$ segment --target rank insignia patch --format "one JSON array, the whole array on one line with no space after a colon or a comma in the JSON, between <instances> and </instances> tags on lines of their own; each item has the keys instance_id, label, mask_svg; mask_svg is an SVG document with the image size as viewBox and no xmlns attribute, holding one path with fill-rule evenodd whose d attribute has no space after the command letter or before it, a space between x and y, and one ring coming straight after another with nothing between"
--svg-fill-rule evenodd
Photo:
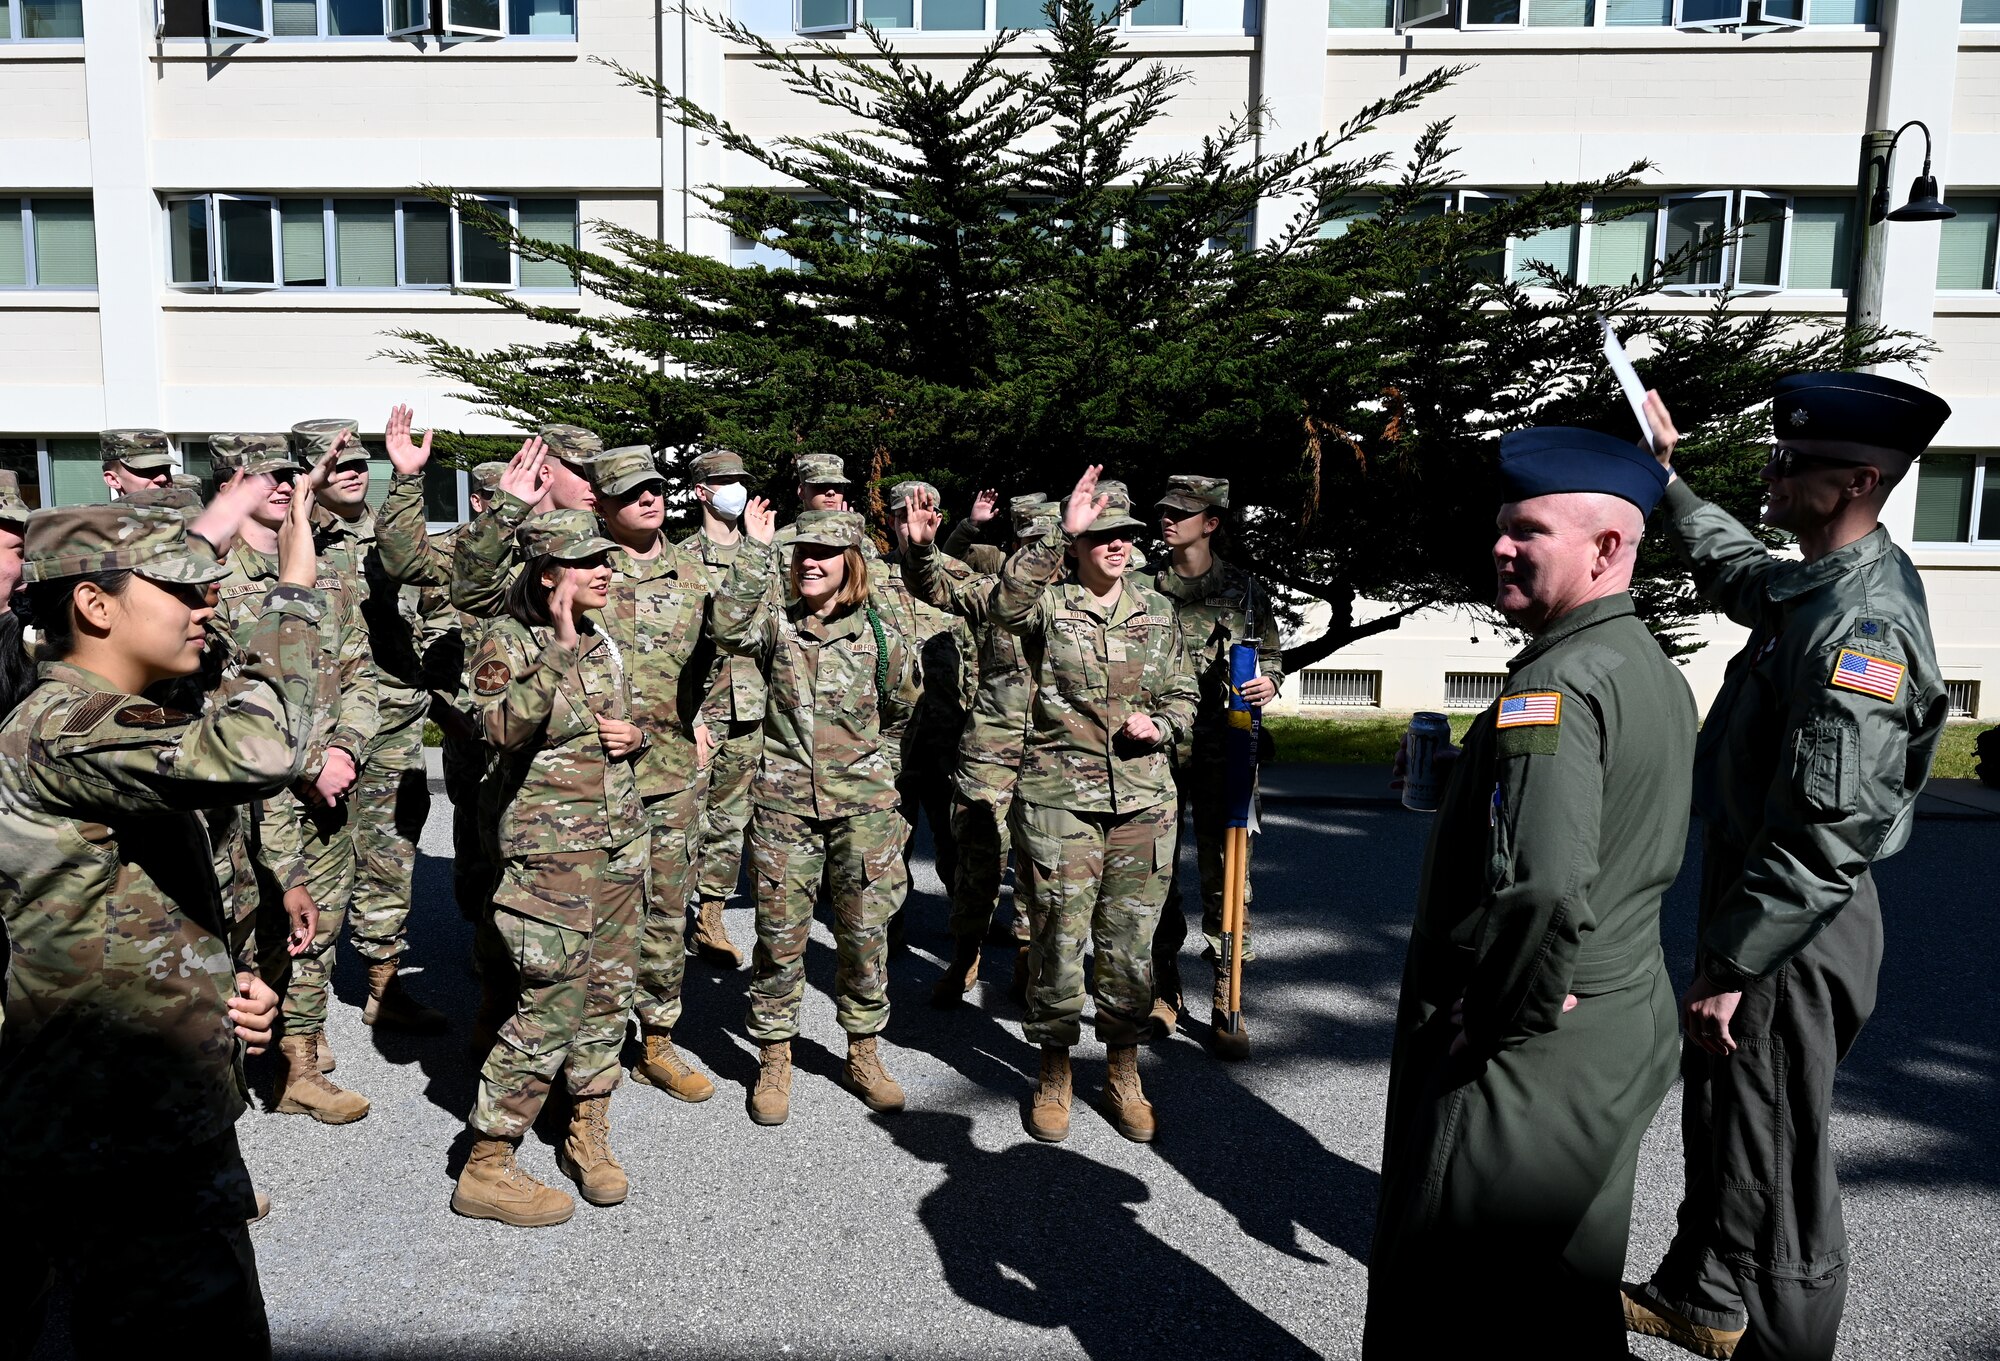
<instances>
[{"instance_id":1,"label":"rank insignia patch","mask_svg":"<svg viewBox=\"0 0 2000 1361\"><path fill-rule=\"evenodd\" d=\"M1562 697L1559 692L1530 692L1516 695L1505 696L1500 700L1495 727L1501 729L1540 726L1557 726L1560 721Z\"/></svg>"},{"instance_id":2,"label":"rank insignia patch","mask_svg":"<svg viewBox=\"0 0 2000 1361\"><path fill-rule=\"evenodd\" d=\"M473 678L473 688L477 694L487 697L497 696L506 690L512 679L512 674L505 662L495 659L480 665Z\"/></svg>"},{"instance_id":3,"label":"rank insignia patch","mask_svg":"<svg viewBox=\"0 0 2000 1361\"><path fill-rule=\"evenodd\" d=\"M1850 649L1841 649L1829 681L1833 687L1845 688L1893 702L1897 696L1907 668L1903 664L1878 658Z\"/></svg>"}]
</instances>

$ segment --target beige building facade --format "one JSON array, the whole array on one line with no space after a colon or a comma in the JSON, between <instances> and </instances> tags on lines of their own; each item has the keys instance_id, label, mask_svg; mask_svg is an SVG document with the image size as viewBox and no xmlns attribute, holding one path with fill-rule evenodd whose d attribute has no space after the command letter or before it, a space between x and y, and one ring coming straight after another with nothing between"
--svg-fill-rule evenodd
<instances>
[{"instance_id":1,"label":"beige building facade","mask_svg":"<svg viewBox=\"0 0 2000 1361\"><path fill-rule=\"evenodd\" d=\"M534 328L453 289L505 287L560 309L600 306L557 267L516 259L419 191L428 184L478 192L529 235L594 244L602 221L746 263L763 251L701 217L702 187L768 182L762 168L668 122L615 68L661 79L759 138L832 128L830 115L673 7L650 0L0 0L0 397L0 456L45 504L101 497L93 432L106 426L157 426L172 434L187 468L202 470L208 435L336 414L378 432L391 404L408 400L426 423L498 433L439 381L384 356L396 330L420 330L475 347L534 338ZM1254 98L1269 105L1273 143L1305 141L1422 70L1462 62L1473 70L1419 113L1375 134L1368 149L1406 152L1425 120L1453 116L1460 209L1552 179L1591 177L1649 159L1640 215L1514 244L1508 269L1539 261L1590 279L1623 278L1642 260L1739 221L1756 224L1738 251L1660 305L1697 308L1727 285L1743 306L1812 317L1844 312L1861 134L1924 121L1955 221L1894 226L1887 237L1884 320L1937 340L1925 379L1955 407L1937 448L1893 500L1890 527L1925 572L1945 674L1965 715L2000 715L2000 338L2000 0L1146 0L1127 18L1133 50L1191 72L1148 149L1184 149ZM1287 686L1287 700L1313 712L1481 705L1515 644L1478 611L1436 611L1342 652ZM709 0L769 39L860 45L859 20L881 27L910 58L944 69L967 62L999 25L1033 22L1035 0ZM1705 701L1737 635L1718 622L1688 672ZM435 520L464 514L463 483L445 474L431 488ZM1892 172L1899 202L1924 153L1916 132L1903 139ZM1267 225L1297 205L1270 204Z\"/></svg>"}]
</instances>

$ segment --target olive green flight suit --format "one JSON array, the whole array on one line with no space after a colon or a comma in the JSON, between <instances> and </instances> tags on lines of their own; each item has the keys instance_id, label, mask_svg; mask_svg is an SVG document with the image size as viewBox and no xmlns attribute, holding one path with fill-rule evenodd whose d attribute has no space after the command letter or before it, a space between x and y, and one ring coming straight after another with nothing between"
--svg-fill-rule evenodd
<instances>
[{"instance_id":1,"label":"olive green flight suit","mask_svg":"<svg viewBox=\"0 0 2000 1361\"><path fill-rule=\"evenodd\" d=\"M1553 1356L1625 1356L1620 1289L1640 1140L1673 1080L1676 1012L1658 932L1661 897L1677 876L1685 847L1696 716L1690 689L1620 593L1579 607L1549 626L1512 660L1501 698L1474 722L1431 831L1399 1005L1390 1081L1380 1206L1371 1261L1364 1357L1407 1358L1481 1352L1501 1321L1520 1321ZM1454 1009L1462 1000L1465 1048L1454 1056Z\"/></svg>"},{"instance_id":2,"label":"olive green flight suit","mask_svg":"<svg viewBox=\"0 0 2000 1361\"><path fill-rule=\"evenodd\" d=\"M1664 496L1668 521L1704 597L1754 632L1728 671L1703 728L1696 757L1695 804L1706 825L1696 967L1714 986L1743 992L1730 1027L1736 1053L1717 1058L1690 1040L1682 1048L1685 1191L1674 1242L1648 1288L1658 1299L1706 1327L1749 1329L1735 1356L1832 1357L1846 1291L1847 1246L1829 1133L1834 1072L1872 1011L1883 941L1881 913L1868 866L1905 846L1948 709L1918 572L1882 527L1812 563L1774 559L1745 527L1676 481Z\"/></svg>"}]
</instances>

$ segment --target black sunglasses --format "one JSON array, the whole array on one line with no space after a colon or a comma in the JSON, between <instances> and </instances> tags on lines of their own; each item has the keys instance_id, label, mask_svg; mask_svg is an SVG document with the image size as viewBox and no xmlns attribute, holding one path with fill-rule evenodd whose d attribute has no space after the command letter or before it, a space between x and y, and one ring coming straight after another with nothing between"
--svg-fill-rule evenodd
<instances>
[{"instance_id":1,"label":"black sunglasses","mask_svg":"<svg viewBox=\"0 0 2000 1361\"><path fill-rule=\"evenodd\" d=\"M1783 479L1814 468L1857 466L1843 460L1826 458L1808 454L1782 446L1774 445L1765 466L1765 472L1774 478Z\"/></svg>"}]
</instances>

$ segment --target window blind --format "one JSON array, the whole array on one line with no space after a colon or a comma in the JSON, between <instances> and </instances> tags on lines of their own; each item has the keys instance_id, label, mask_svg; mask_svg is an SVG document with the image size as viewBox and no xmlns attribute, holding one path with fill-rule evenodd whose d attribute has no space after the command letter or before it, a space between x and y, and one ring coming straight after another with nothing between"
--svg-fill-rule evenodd
<instances>
[{"instance_id":1,"label":"window blind","mask_svg":"<svg viewBox=\"0 0 2000 1361\"><path fill-rule=\"evenodd\" d=\"M1792 248L1788 285L1796 290L1845 290L1850 283L1852 263L1852 231L1854 203L1852 197L1813 197L1794 200Z\"/></svg>"},{"instance_id":2,"label":"window blind","mask_svg":"<svg viewBox=\"0 0 2000 1361\"><path fill-rule=\"evenodd\" d=\"M1973 456L1928 454L1918 464L1918 483L1913 530L1913 538L1919 542L1963 543L1969 541L1974 465Z\"/></svg>"},{"instance_id":3,"label":"window blind","mask_svg":"<svg viewBox=\"0 0 2000 1361\"><path fill-rule=\"evenodd\" d=\"M392 200L353 199L335 201L336 266L339 285L343 287L394 287L397 282L395 242L394 205Z\"/></svg>"},{"instance_id":4,"label":"window blind","mask_svg":"<svg viewBox=\"0 0 2000 1361\"><path fill-rule=\"evenodd\" d=\"M4 3L0 3L0 40L10 40L14 38L12 27L11 8Z\"/></svg>"},{"instance_id":5,"label":"window blind","mask_svg":"<svg viewBox=\"0 0 2000 1361\"><path fill-rule=\"evenodd\" d=\"M1807 18L1813 25L1859 25L1877 23L1877 0L1810 0L1810 8Z\"/></svg>"},{"instance_id":6,"label":"window blind","mask_svg":"<svg viewBox=\"0 0 2000 1361\"><path fill-rule=\"evenodd\" d=\"M1329 26L1335 28L1385 29L1393 27L1394 0L1329 0Z\"/></svg>"},{"instance_id":7,"label":"window blind","mask_svg":"<svg viewBox=\"0 0 2000 1361\"><path fill-rule=\"evenodd\" d=\"M1961 21L1965 23L1989 23L2000 24L2000 0L1963 0L1961 12Z\"/></svg>"},{"instance_id":8,"label":"window blind","mask_svg":"<svg viewBox=\"0 0 2000 1361\"><path fill-rule=\"evenodd\" d=\"M400 206L402 222L402 266L400 280L405 285L448 285L452 282L450 250L450 213L442 204L426 201L404 201Z\"/></svg>"},{"instance_id":9,"label":"window blind","mask_svg":"<svg viewBox=\"0 0 2000 1361\"><path fill-rule=\"evenodd\" d=\"M977 30L985 27L985 0L924 0L922 7L922 28L929 30Z\"/></svg>"},{"instance_id":10,"label":"window blind","mask_svg":"<svg viewBox=\"0 0 2000 1361\"><path fill-rule=\"evenodd\" d=\"M271 205L265 202L222 199L217 206L222 281L236 283L277 283L278 277L273 251Z\"/></svg>"},{"instance_id":11,"label":"window blind","mask_svg":"<svg viewBox=\"0 0 2000 1361\"><path fill-rule=\"evenodd\" d=\"M99 442L93 439L52 439L47 442L50 456L52 505L59 506L106 503L110 500L109 491L102 478L102 464Z\"/></svg>"},{"instance_id":12,"label":"window blind","mask_svg":"<svg viewBox=\"0 0 2000 1361\"><path fill-rule=\"evenodd\" d=\"M94 220L91 201L83 199L36 199L32 200L34 223L37 280L41 286L94 288L98 282L95 254Z\"/></svg>"},{"instance_id":13,"label":"window blind","mask_svg":"<svg viewBox=\"0 0 2000 1361\"><path fill-rule=\"evenodd\" d=\"M1937 280L1937 287L1942 290L1982 290L1994 288L1994 265L1996 236L2000 236L2000 198L1954 198L1952 204L1958 215L1941 223Z\"/></svg>"},{"instance_id":14,"label":"window blind","mask_svg":"<svg viewBox=\"0 0 2000 1361\"><path fill-rule=\"evenodd\" d=\"M290 286L324 286L327 282L324 205L321 199L288 199L281 201L281 232L283 263L283 282Z\"/></svg>"},{"instance_id":15,"label":"window blind","mask_svg":"<svg viewBox=\"0 0 2000 1361\"><path fill-rule=\"evenodd\" d=\"M1184 24L1184 0L1142 0L1131 13L1129 22L1135 26L1180 26Z\"/></svg>"},{"instance_id":16,"label":"window blind","mask_svg":"<svg viewBox=\"0 0 2000 1361\"><path fill-rule=\"evenodd\" d=\"M1672 0L1606 0L1606 22L1608 26L1668 26L1673 22Z\"/></svg>"},{"instance_id":17,"label":"window blind","mask_svg":"<svg viewBox=\"0 0 2000 1361\"><path fill-rule=\"evenodd\" d=\"M371 510L379 510L390 489L393 466L387 461L385 449L370 443L369 483L365 498Z\"/></svg>"},{"instance_id":18,"label":"window blind","mask_svg":"<svg viewBox=\"0 0 2000 1361\"><path fill-rule=\"evenodd\" d=\"M21 0L22 37L31 38L81 38L83 33L82 0Z\"/></svg>"},{"instance_id":19,"label":"window blind","mask_svg":"<svg viewBox=\"0 0 2000 1361\"><path fill-rule=\"evenodd\" d=\"M915 0L862 0L861 16L864 21L879 28L911 28L915 26Z\"/></svg>"},{"instance_id":20,"label":"window blind","mask_svg":"<svg viewBox=\"0 0 2000 1361\"><path fill-rule=\"evenodd\" d=\"M1514 279L1523 285L1546 285L1546 279L1530 267L1537 263L1553 267L1565 279L1575 280L1578 260L1579 228L1575 225L1541 231L1516 243L1514 249Z\"/></svg>"},{"instance_id":21,"label":"window blind","mask_svg":"<svg viewBox=\"0 0 2000 1361\"><path fill-rule=\"evenodd\" d=\"M1638 211L1614 221L1593 220L1590 233L1591 240L1587 281L1594 285L1622 285L1646 275L1655 259L1655 237L1657 225L1657 202L1650 199L1621 197L1595 200L1593 214L1607 215L1636 204L1640 205Z\"/></svg>"},{"instance_id":22,"label":"window blind","mask_svg":"<svg viewBox=\"0 0 2000 1361\"><path fill-rule=\"evenodd\" d=\"M574 36L576 29L574 0L511 0L510 33L539 36Z\"/></svg>"},{"instance_id":23,"label":"window blind","mask_svg":"<svg viewBox=\"0 0 2000 1361\"><path fill-rule=\"evenodd\" d=\"M845 27L851 20L851 0L798 0L798 26L804 30L839 28Z\"/></svg>"},{"instance_id":24,"label":"window blind","mask_svg":"<svg viewBox=\"0 0 2000 1361\"><path fill-rule=\"evenodd\" d=\"M20 198L0 199L0 287L21 287L27 283L25 243Z\"/></svg>"},{"instance_id":25,"label":"window blind","mask_svg":"<svg viewBox=\"0 0 2000 1361\"><path fill-rule=\"evenodd\" d=\"M1589 27L1594 25L1594 0L1531 0L1528 16L1528 25L1532 27Z\"/></svg>"},{"instance_id":26,"label":"window blind","mask_svg":"<svg viewBox=\"0 0 2000 1361\"><path fill-rule=\"evenodd\" d=\"M1781 203L1745 196L1743 226L1737 245L1737 279L1741 286L1777 288L1783 280L1784 207Z\"/></svg>"},{"instance_id":27,"label":"window blind","mask_svg":"<svg viewBox=\"0 0 2000 1361\"><path fill-rule=\"evenodd\" d=\"M576 248L578 244L577 201L572 199L523 199L518 202L518 229L524 238ZM520 259L520 288L576 288L578 281L568 266L559 261Z\"/></svg>"},{"instance_id":28,"label":"window blind","mask_svg":"<svg viewBox=\"0 0 2000 1361\"><path fill-rule=\"evenodd\" d=\"M272 7L273 35L281 37L317 37L319 29L318 0L273 0Z\"/></svg>"}]
</instances>

